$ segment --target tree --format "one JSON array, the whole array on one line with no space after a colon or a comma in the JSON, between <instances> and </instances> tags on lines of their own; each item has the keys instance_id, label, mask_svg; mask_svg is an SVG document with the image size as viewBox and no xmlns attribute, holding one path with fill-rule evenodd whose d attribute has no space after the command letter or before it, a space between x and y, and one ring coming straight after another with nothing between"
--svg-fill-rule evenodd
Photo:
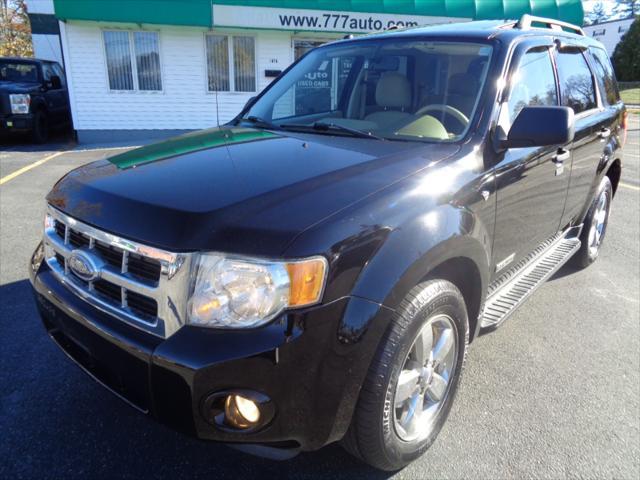
<instances>
[{"instance_id":1,"label":"tree","mask_svg":"<svg viewBox=\"0 0 640 480\"><path fill-rule=\"evenodd\" d=\"M638 16L631 25L629 29L622 38L616 47L612 59L618 80L623 81L636 81L640 80L640 50L638 47L640 44L640 16Z\"/></svg>"},{"instance_id":2,"label":"tree","mask_svg":"<svg viewBox=\"0 0 640 480\"><path fill-rule=\"evenodd\" d=\"M630 18L636 15L640 15L640 0L617 0L612 10L614 16L621 19L626 18Z\"/></svg>"},{"instance_id":3,"label":"tree","mask_svg":"<svg viewBox=\"0 0 640 480\"><path fill-rule=\"evenodd\" d=\"M607 20L609 17L604 6L603 2L599 2L594 5L592 10L587 16L590 25L597 24Z\"/></svg>"},{"instance_id":4,"label":"tree","mask_svg":"<svg viewBox=\"0 0 640 480\"><path fill-rule=\"evenodd\" d=\"M33 56L30 25L27 13L25 0L0 0L0 56Z\"/></svg>"}]
</instances>

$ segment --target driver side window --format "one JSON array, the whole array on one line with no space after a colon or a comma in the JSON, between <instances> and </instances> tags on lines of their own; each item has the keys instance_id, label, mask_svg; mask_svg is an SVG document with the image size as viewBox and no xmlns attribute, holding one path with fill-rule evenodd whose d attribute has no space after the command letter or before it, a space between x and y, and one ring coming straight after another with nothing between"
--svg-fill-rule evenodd
<instances>
[{"instance_id":1,"label":"driver side window","mask_svg":"<svg viewBox=\"0 0 640 480\"><path fill-rule=\"evenodd\" d=\"M558 105L558 96L554 72L549 51L545 50L531 50L526 53L521 60L517 71L512 79L511 92L508 104L510 124L512 123L520 112L525 106L553 106Z\"/></svg>"}]
</instances>

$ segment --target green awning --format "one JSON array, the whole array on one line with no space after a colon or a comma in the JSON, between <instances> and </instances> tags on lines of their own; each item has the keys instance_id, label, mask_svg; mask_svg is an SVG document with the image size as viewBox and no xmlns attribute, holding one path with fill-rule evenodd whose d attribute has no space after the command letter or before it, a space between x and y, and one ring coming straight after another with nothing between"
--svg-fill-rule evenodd
<instances>
[{"instance_id":1,"label":"green awning","mask_svg":"<svg viewBox=\"0 0 640 480\"><path fill-rule=\"evenodd\" d=\"M55 16L61 20L74 20L154 24L212 27L212 0L54 0Z\"/></svg>"},{"instance_id":2,"label":"green awning","mask_svg":"<svg viewBox=\"0 0 640 480\"><path fill-rule=\"evenodd\" d=\"M210 27L215 24L212 5L282 8L295 9L423 16L467 18L479 20L490 19L516 19L526 13L553 18L582 26L584 15L581 0L54 0L56 17L63 20L78 20L196 26Z\"/></svg>"}]
</instances>

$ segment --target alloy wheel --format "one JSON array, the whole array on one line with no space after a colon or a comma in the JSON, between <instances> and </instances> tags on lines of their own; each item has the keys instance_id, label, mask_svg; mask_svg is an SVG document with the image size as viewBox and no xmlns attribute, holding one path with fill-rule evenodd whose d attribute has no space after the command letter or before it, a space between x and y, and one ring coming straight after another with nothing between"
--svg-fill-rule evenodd
<instances>
[{"instance_id":1,"label":"alloy wheel","mask_svg":"<svg viewBox=\"0 0 640 480\"><path fill-rule=\"evenodd\" d=\"M448 315L437 315L427 320L416 337L405 360L397 382L394 398L394 426L399 437L405 441L420 441L427 437L447 397L457 358L458 342L458 334L453 320Z\"/></svg>"},{"instance_id":2,"label":"alloy wheel","mask_svg":"<svg viewBox=\"0 0 640 480\"><path fill-rule=\"evenodd\" d=\"M597 205L595 210L588 237L589 253L592 257L596 256L601 245L604 235L606 227L606 223L608 212L609 203L608 198L607 191L603 190L598 199Z\"/></svg>"}]
</instances>

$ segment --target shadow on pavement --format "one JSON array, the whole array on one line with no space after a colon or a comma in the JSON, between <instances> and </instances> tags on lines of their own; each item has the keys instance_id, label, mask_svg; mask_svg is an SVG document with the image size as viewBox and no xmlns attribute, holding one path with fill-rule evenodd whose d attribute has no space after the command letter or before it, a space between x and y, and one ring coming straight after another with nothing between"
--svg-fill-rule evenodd
<instances>
[{"instance_id":1,"label":"shadow on pavement","mask_svg":"<svg viewBox=\"0 0 640 480\"><path fill-rule=\"evenodd\" d=\"M200 441L172 431L133 409L94 382L69 360L47 336L37 314L28 279L0 286L0 333L2 337L0 379L0 428L3 438L0 444L0 478L66 478L74 476L85 478L233 478L349 478L386 479L390 474L374 470L351 457L337 445L331 445L317 452L304 453L288 461L278 462L247 455L223 445ZM292 378L292 390L296 386Z\"/></svg>"},{"instance_id":2,"label":"shadow on pavement","mask_svg":"<svg viewBox=\"0 0 640 480\"><path fill-rule=\"evenodd\" d=\"M43 144L33 143L28 134L13 134L10 136L5 134L0 136L0 151L31 152L35 152L52 151L73 148L76 144L71 132L66 131L64 132L51 132L50 136L47 142Z\"/></svg>"},{"instance_id":3,"label":"shadow on pavement","mask_svg":"<svg viewBox=\"0 0 640 480\"><path fill-rule=\"evenodd\" d=\"M570 259L568 263L563 266L554 274L549 278L548 282L552 282L561 278L575 274L585 269L577 267L572 264L572 259Z\"/></svg>"}]
</instances>

